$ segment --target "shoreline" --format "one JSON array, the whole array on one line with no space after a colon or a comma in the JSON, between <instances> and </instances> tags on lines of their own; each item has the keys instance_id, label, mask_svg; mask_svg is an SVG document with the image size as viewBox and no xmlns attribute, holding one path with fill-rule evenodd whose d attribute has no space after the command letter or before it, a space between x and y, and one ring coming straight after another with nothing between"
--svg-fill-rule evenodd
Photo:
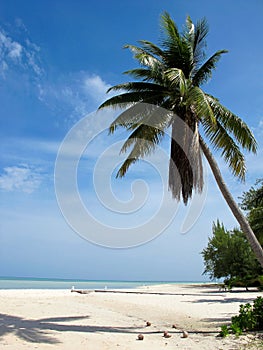
<instances>
[{"instance_id":1,"label":"shoreline","mask_svg":"<svg viewBox=\"0 0 263 350\"><path fill-rule=\"evenodd\" d=\"M250 302L263 293L255 291L234 290L230 292L220 291L218 287L213 284L163 284L147 286L141 286L135 289L127 289L128 294L123 290L106 290L90 291L86 294L72 293L70 289L0 289L0 336L1 348L8 350L35 348L40 349L68 350L73 348L98 350L121 349L129 350L144 349L158 350L163 348L198 349L243 349L249 343L249 349L258 349L252 344L257 344L256 336L252 334L238 337L217 338L221 325L229 322L231 317L238 313L239 305ZM163 337L163 331L168 331L171 336L168 340ZM182 331L187 331L190 337L182 338ZM145 340L137 341L138 334L143 334ZM146 325L147 320L152 326Z\"/></svg>"},{"instance_id":2,"label":"shoreline","mask_svg":"<svg viewBox=\"0 0 263 350\"><path fill-rule=\"evenodd\" d=\"M147 286L169 284L181 285L182 284L194 284L211 283L206 281L173 281L175 282L167 281L129 281L107 280L77 280L71 279L67 280L61 279L34 278L22 278L0 277L0 290L3 289L68 289L74 286L78 289L100 289L104 288L119 289L125 289L127 288L132 289L137 288L143 286Z\"/></svg>"}]
</instances>

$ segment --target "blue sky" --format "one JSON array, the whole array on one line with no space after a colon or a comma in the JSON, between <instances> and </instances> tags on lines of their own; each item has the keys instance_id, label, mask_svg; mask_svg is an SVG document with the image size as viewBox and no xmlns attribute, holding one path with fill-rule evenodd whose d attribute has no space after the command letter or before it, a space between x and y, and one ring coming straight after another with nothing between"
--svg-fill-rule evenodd
<instances>
[{"instance_id":1,"label":"blue sky","mask_svg":"<svg viewBox=\"0 0 263 350\"><path fill-rule=\"evenodd\" d=\"M123 82L127 79L121 72L137 66L130 52L121 48L126 44L136 44L136 40L145 39L158 43L160 14L167 10L181 28L188 14L195 21L205 16L210 26L207 51L208 55L219 49L228 49L229 53L223 56L211 81L203 89L218 97L223 104L243 118L253 131L258 141L258 155L247 155L247 180L244 185L234 179L222 161L218 158L223 174L236 199L262 176L263 146L263 99L262 64L263 48L261 37L263 14L263 4L261 0L244 1L169 0L121 1L75 1L65 0L27 1L10 0L0 2L0 82L1 128L0 191L1 195L0 254L0 276L23 276L98 279L149 280L202 280L203 263L200 252L206 246L213 222L219 217L229 229L237 225L221 196L209 171L207 177L207 194L195 200L202 205L202 214L198 210L198 205L185 208L170 200L165 181L168 165L167 144L152 158L133 167L124 180L114 180L114 174L121 159L118 155L119 143L126 135L121 132L114 137L107 137L106 128L114 116L111 112L94 114L98 106L106 97L105 92L110 86ZM71 202L76 221L86 229L86 236L77 234L69 225L61 212L57 202L54 184L54 173L57 154L64 137L85 117L86 122L84 130L90 139L89 143L79 162L77 176L79 194L88 214L86 218L82 218ZM145 243L138 246L122 249L107 248L90 242L87 237L97 244L105 227L105 237L129 228L143 234ZM182 234L182 222L191 223L185 217L191 208L191 219L195 221L191 229ZM63 181L69 178L70 169L65 167Z\"/></svg>"}]
</instances>

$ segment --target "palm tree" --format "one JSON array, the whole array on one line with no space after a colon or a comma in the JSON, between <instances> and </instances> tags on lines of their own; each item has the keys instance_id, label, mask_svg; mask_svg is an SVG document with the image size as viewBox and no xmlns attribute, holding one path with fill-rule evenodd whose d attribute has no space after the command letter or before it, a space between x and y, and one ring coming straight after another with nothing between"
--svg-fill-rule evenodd
<instances>
[{"instance_id":1,"label":"palm tree","mask_svg":"<svg viewBox=\"0 0 263 350\"><path fill-rule=\"evenodd\" d=\"M220 150L222 156L234 175L244 181L246 171L245 160L240 148L256 153L257 145L255 138L246 124L237 116L221 104L217 98L205 92L200 87L210 78L218 60L227 50L216 51L209 59L205 60L206 37L208 33L208 27L206 19L202 19L194 25L190 17L186 18L186 24L181 34L169 14L165 12L161 18L162 37L160 47L146 40L139 41L139 46L127 45L139 62L141 67L124 72L137 80L110 87L109 91L121 91L119 95L109 98L98 109L109 107L126 109L111 123L109 130L113 134L118 127L123 127L132 132L122 147L121 152L125 152L131 147L133 148L117 173L117 177L123 177L131 165L151 152L163 138L166 130L171 130L171 141L169 171L169 187L175 200L183 199L185 205L191 197L194 190L201 192L203 187L202 153L207 160L219 187L225 199L248 239L258 259L263 267L263 251L248 223L226 186L216 162L204 138L210 142L214 149Z\"/></svg>"}]
</instances>

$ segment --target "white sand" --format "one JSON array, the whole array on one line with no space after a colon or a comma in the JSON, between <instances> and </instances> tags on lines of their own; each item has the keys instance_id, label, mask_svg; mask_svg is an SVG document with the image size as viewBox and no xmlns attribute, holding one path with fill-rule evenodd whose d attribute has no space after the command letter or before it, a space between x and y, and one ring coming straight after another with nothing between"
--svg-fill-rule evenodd
<instances>
[{"instance_id":1,"label":"white sand","mask_svg":"<svg viewBox=\"0 0 263 350\"><path fill-rule=\"evenodd\" d=\"M168 293L166 295L111 293L98 293L80 294L62 290L0 290L0 349L10 350L31 349L88 349L93 350L116 349L126 350L147 349L155 350L164 349L198 349L202 350L231 349L263 349L262 340L258 340L252 335L237 338L233 336L222 339L217 337L221 325L229 321L232 316L238 313L240 304L250 302L258 296L263 294L258 292L242 292L237 290L231 293L219 291L218 287L190 285L157 285L159 286L144 287L137 290L148 293L157 292ZM166 330L172 335L169 339L164 338L162 333ZM182 338L182 330L188 331L190 337ZM144 340L140 341L136 338L141 332L144 336ZM146 328L146 321L150 321L152 325ZM176 324L177 328L172 328L172 324Z\"/></svg>"}]
</instances>

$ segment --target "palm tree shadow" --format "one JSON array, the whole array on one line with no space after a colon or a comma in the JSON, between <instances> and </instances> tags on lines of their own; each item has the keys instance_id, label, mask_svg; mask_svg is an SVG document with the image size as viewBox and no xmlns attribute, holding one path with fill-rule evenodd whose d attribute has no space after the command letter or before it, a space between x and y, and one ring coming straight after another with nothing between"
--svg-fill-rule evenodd
<instances>
[{"instance_id":1,"label":"palm tree shadow","mask_svg":"<svg viewBox=\"0 0 263 350\"><path fill-rule=\"evenodd\" d=\"M67 324L63 324L63 322L75 321L89 318L89 316L80 316L58 317L35 319L25 319L21 317L4 314L0 314L0 338L8 334L12 333L21 339L28 342L37 343L57 344L61 342L53 335L48 334L52 331L63 332L83 332L87 333L102 332L127 333L137 333L138 327L120 327L100 326L96 326Z\"/></svg>"},{"instance_id":2,"label":"palm tree shadow","mask_svg":"<svg viewBox=\"0 0 263 350\"><path fill-rule=\"evenodd\" d=\"M12 316L4 314L0 314L0 338L7 334L13 333L15 335L19 338L28 342L37 343L41 343L56 344L60 343L55 337L51 336L45 331L43 330L42 323L38 320L27 320L21 317L16 316Z\"/></svg>"}]
</instances>

